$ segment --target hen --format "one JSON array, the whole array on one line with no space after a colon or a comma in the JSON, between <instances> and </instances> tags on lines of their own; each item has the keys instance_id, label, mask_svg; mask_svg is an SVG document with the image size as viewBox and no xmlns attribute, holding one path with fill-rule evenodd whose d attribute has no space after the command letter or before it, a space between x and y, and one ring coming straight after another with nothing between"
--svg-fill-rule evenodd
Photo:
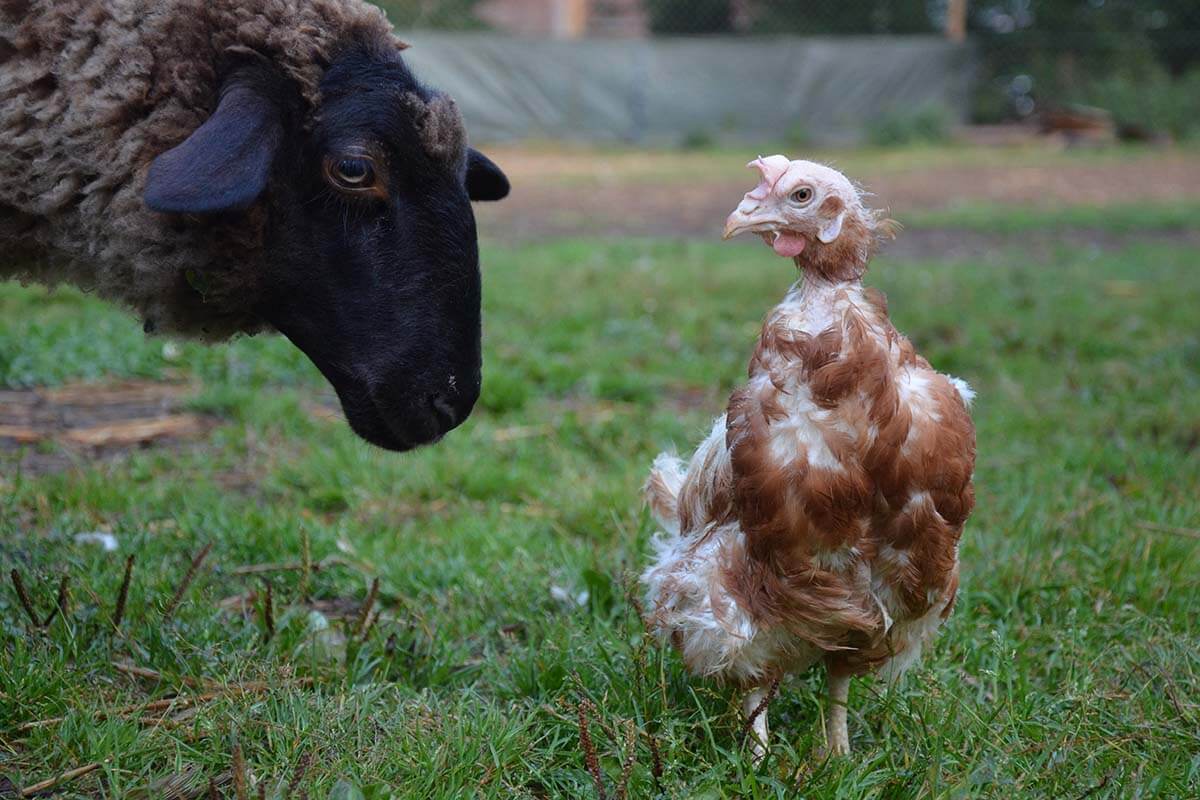
<instances>
[{"instance_id":1,"label":"hen","mask_svg":"<svg viewBox=\"0 0 1200 800\"><path fill-rule=\"evenodd\" d=\"M827 749L836 755L849 752L846 707L850 676L878 670L893 679L914 661L953 608L958 584L958 542L973 505L974 428L968 409L974 394L964 381L938 373L891 324L884 296L860 282L878 241L894 226L865 207L859 192L842 174L826 166L777 155L752 161L762 177L727 220L724 238L752 232L801 269L801 277L767 317L748 369L748 382L733 392L726 410L687 464L667 453L656 458L645 488L648 505L665 531L655 541L655 562L643 573L650 626L677 648L692 673L733 681L748 690L744 704L761 756L767 741L766 713L754 714L772 681L823 661L828 668Z\"/></svg>"}]
</instances>

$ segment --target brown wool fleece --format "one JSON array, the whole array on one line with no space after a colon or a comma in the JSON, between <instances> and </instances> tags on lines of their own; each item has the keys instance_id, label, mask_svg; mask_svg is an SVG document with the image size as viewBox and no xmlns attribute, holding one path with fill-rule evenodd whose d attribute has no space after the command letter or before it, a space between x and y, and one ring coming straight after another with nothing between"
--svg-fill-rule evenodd
<instances>
[{"instance_id":1,"label":"brown wool fleece","mask_svg":"<svg viewBox=\"0 0 1200 800\"><path fill-rule=\"evenodd\" d=\"M319 84L326 69L341 50L356 42L383 49L402 47L380 10L361 0L0 0L0 260L0 276L48 284L66 282L126 305L159 330L214 340L263 326L251 309L259 299L265 215L260 205L224 219L160 214L147 209L142 199L148 168L155 157L182 142L216 110L222 76L247 57L264 57L296 85L310 119L319 100Z\"/></svg>"}]
</instances>

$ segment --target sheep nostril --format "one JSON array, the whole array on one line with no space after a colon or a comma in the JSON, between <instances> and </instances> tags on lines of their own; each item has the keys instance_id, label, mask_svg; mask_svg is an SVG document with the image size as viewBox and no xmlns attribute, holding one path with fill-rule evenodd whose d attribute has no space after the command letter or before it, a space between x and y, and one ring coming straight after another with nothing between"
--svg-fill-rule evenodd
<instances>
[{"instance_id":1,"label":"sheep nostril","mask_svg":"<svg viewBox=\"0 0 1200 800\"><path fill-rule=\"evenodd\" d=\"M448 428L455 426L460 420L460 413L451 402L441 395L434 395L430 400L430 404L435 413L445 426Z\"/></svg>"}]
</instances>

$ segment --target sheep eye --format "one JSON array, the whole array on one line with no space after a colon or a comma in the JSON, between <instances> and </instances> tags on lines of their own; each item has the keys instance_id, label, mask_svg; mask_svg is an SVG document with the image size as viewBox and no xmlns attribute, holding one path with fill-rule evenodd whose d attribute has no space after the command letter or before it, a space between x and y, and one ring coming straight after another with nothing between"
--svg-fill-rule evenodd
<instances>
[{"instance_id":1,"label":"sheep eye","mask_svg":"<svg viewBox=\"0 0 1200 800\"><path fill-rule=\"evenodd\" d=\"M791 194L791 201L801 204L809 202L813 196L813 189L809 187L802 187Z\"/></svg>"},{"instance_id":2,"label":"sheep eye","mask_svg":"<svg viewBox=\"0 0 1200 800\"><path fill-rule=\"evenodd\" d=\"M323 162L324 177L333 187L346 194L387 199L388 194L385 176L377 171L376 162L371 156L356 149L337 155L326 156Z\"/></svg>"},{"instance_id":3,"label":"sheep eye","mask_svg":"<svg viewBox=\"0 0 1200 800\"><path fill-rule=\"evenodd\" d=\"M349 189L359 189L369 187L374 184L374 169L370 159L363 157L348 157L337 160L331 171L331 176L339 186Z\"/></svg>"}]
</instances>

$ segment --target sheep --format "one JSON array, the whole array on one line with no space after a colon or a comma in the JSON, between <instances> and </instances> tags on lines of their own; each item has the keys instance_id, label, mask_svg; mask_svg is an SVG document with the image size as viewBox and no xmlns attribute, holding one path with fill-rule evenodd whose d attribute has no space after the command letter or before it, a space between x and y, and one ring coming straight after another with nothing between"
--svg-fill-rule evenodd
<instances>
[{"instance_id":1,"label":"sheep","mask_svg":"<svg viewBox=\"0 0 1200 800\"><path fill-rule=\"evenodd\" d=\"M336 390L352 430L377 446L399 451L435 441L468 416L479 394L481 377L480 269L472 200L499 200L510 190L502 170L468 144L460 113L451 99L419 82L400 56L403 48L379 9L356 0L0 0L0 277L48 285L64 282L121 303L142 317L145 330L217 341L266 329L281 332L309 357Z\"/></svg>"}]
</instances>

